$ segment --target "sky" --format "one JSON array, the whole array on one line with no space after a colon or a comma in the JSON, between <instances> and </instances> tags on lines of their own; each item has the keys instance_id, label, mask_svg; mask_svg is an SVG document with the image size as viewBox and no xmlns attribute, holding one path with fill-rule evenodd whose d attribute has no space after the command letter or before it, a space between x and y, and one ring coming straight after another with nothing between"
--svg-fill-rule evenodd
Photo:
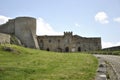
<instances>
[{"instance_id":1,"label":"sky","mask_svg":"<svg viewBox=\"0 0 120 80\"><path fill-rule=\"evenodd\" d=\"M63 32L66 31L71 31L75 34L85 37L101 37L102 43L102 48L110 47L115 46L120 46L120 4L120 0L0 0L0 24L2 24L9 20L7 19L12 19L17 17L21 17L25 16L32 17L36 18L37 22L37 35L63 35Z\"/></svg>"}]
</instances>

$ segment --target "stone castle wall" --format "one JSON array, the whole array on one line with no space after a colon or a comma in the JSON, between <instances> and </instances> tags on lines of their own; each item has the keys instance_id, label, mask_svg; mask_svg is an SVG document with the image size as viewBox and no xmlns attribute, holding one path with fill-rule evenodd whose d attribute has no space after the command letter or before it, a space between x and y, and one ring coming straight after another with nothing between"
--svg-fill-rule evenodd
<instances>
[{"instance_id":1,"label":"stone castle wall","mask_svg":"<svg viewBox=\"0 0 120 80\"><path fill-rule=\"evenodd\" d=\"M9 20L8 22L2 25L0 25L0 43L11 43L12 40L12 43L21 44L25 46L25 47L34 48L39 48L43 50L53 51L62 52L72 52L87 51L100 50L101 48L101 38L97 37L99 38L90 38L82 37L77 35L73 35L73 33L71 32L64 32L64 35L58 36L36 36L36 20L35 18L27 17L17 17L17 18ZM10 39L13 38L15 39ZM4 33L6 34L3 34Z\"/></svg>"},{"instance_id":2,"label":"stone castle wall","mask_svg":"<svg viewBox=\"0 0 120 80\"><path fill-rule=\"evenodd\" d=\"M11 34L15 33L14 32L14 27L15 29L14 22L14 18L13 20L9 20L7 23L0 25L0 33Z\"/></svg>"},{"instance_id":3,"label":"stone castle wall","mask_svg":"<svg viewBox=\"0 0 120 80\"><path fill-rule=\"evenodd\" d=\"M36 19L32 18L24 17L20 17L22 18L16 18L15 21L14 26L15 24L15 35L19 38L23 45L24 43L26 47L34 48L38 48L38 45L37 47L36 42L34 38L36 37Z\"/></svg>"},{"instance_id":4,"label":"stone castle wall","mask_svg":"<svg viewBox=\"0 0 120 80\"><path fill-rule=\"evenodd\" d=\"M76 52L85 51L89 51L100 50L101 48L101 38L97 37L99 38L91 38L81 37L77 35L72 35L72 32L65 32L63 36L38 36L38 41L40 48L41 49L50 51L65 52Z\"/></svg>"},{"instance_id":5,"label":"stone castle wall","mask_svg":"<svg viewBox=\"0 0 120 80\"><path fill-rule=\"evenodd\" d=\"M17 17L17 18L10 20L5 24L1 25L0 26L0 33L12 34L13 36L13 34L21 41L22 45L24 45L26 47L35 48L39 48L36 37L36 19L35 18L27 17Z\"/></svg>"}]
</instances>

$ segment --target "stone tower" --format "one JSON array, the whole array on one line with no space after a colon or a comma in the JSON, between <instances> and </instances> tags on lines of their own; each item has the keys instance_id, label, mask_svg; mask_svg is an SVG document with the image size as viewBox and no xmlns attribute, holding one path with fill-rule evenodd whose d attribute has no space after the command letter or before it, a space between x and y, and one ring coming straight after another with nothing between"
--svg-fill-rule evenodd
<instances>
[{"instance_id":1,"label":"stone tower","mask_svg":"<svg viewBox=\"0 0 120 80\"><path fill-rule=\"evenodd\" d=\"M35 18L27 17L17 17L17 18L10 20L5 24L1 25L0 26L0 32L3 33L15 35L21 42L23 46L24 45L25 47L34 48L39 48L38 43L36 37L36 19Z\"/></svg>"}]
</instances>

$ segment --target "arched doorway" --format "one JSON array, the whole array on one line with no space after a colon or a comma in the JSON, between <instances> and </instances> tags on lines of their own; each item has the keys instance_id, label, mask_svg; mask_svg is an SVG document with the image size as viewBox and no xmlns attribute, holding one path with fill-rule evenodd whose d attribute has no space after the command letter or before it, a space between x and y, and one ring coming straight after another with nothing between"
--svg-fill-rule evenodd
<instances>
[{"instance_id":1,"label":"arched doorway","mask_svg":"<svg viewBox=\"0 0 120 80\"><path fill-rule=\"evenodd\" d=\"M81 48L79 46L78 48L78 52L81 52Z\"/></svg>"},{"instance_id":2,"label":"arched doorway","mask_svg":"<svg viewBox=\"0 0 120 80\"><path fill-rule=\"evenodd\" d=\"M69 47L66 47L65 50L65 52L69 52Z\"/></svg>"},{"instance_id":3,"label":"arched doorway","mask_svg":"<svg viewBox=\"0 0 120 80\"><path fill-rule=\"evenodd\" d=\"M49 51L50 51L48 47L46 50Z\"/></svg>"}]
</instances>

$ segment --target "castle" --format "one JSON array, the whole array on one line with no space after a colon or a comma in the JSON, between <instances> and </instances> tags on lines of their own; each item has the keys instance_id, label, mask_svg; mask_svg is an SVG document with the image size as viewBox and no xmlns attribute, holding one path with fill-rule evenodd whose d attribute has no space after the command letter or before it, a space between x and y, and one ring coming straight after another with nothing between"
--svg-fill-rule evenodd
<instances>
[{"instance_id":1,"label":"castle","mask_svg":"<svg viewBox=\"0 0 120 80\"><path fill-rule=\"evenodd\" d=\"M39 36L37 37L40 49L49 51L64 52L74 52L89 51L100 50L101 48L101 39L99 38L90 38L82 37L77 35L73 35L73 33L71 32L64 32L64 35L62 36Z\"/></svg>"},{"instance_id":2,"label":"castle","mask_svg":"<svg viewBox=\"0 0 120 80\"><path fill-rule=\"evenodd\" d=\"M5 42L10 43L26 46L24 47L35 48L39 48L38 43L36 37L36 20L35 18L27 17L17 17L17 18L9 20L7 23L0 25L0 31L1 35L0 36L3 36L3 32L4 34L4 38L2 41L0 37L0 42L3 43L7 43ZM10 37L5 37L5 35L8 36Z\"/></svg>"},{"instance_id":3,"label":"castle","mask_svg":"<svg viewBox=\"0 0 120 80\"><path fill-rule=\"evenodd\" d=\"M31 48L35 48L43 50L51 51L62 52L72 52L89 51L100 50L101 48L101 39L100 37L94 38L90 38L82 37L77 35L73 35L73 33L71 32L64 32L64 35L59 36L55 35L57 36L46 36L48 35L42 36L37 36L36 33L36 20L35 18L27 17L17 17L17 18L9 20L7 23L0 25L0 43L7 43L20 45Z\"/></svg>"}]
</instances>

